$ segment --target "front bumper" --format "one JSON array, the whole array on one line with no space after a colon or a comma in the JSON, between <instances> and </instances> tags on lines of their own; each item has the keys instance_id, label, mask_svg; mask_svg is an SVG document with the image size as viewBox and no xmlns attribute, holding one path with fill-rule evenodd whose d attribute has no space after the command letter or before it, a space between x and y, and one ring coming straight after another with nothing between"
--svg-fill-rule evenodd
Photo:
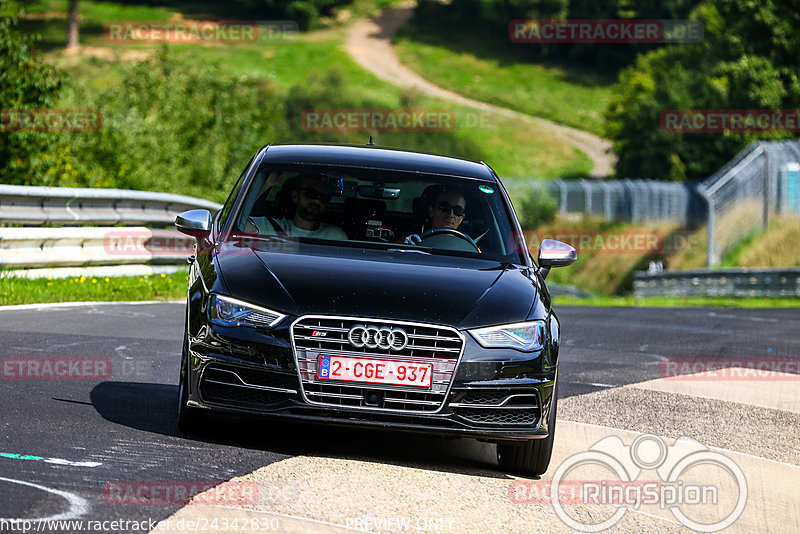
<instances>
[{"instance_id":1,"label":"front bumper","mask_svg":"<svg viewBox=\"0 0 800 534\"><path fill-rule=\"evenodd\" d=\"M297 349L293 344L289 325L268 332L240 327L220 327L205 323L189 341L189 405L219 413L255 415L337 425L355 425L439 435L466 436L492 441L544 438L548 436L547 423L557 371L546 351L525 354L511 350L487 350L481 347L467 334L463 334L464 345L446 390L442 392L438 406L424 407L426 394L400 387L369 386L367 391L362 383L337 385L337 397L321 402L309 402L298 368ZM372 390L381 395L381 404L367 404L363 394Z\"/></svg>"}]
</instances>

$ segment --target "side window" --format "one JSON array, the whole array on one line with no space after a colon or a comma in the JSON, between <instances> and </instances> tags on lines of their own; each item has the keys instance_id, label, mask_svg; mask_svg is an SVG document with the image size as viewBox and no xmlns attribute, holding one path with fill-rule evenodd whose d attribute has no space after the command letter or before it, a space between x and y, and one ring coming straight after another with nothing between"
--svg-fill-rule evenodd
<instances>
[{"instance_id":1,"label":"side window","mask_svg":"<svg viewBox=\"0 0 800 534\"><path fill-rule=\"evenodd\" d=\"M235 201L243 184L243 179L253 161L252 158L249 164L246 166L238 178L237 182L222 208L219 221L220 228L224 227L227 221Z\"/></svg>"}]
</instances>

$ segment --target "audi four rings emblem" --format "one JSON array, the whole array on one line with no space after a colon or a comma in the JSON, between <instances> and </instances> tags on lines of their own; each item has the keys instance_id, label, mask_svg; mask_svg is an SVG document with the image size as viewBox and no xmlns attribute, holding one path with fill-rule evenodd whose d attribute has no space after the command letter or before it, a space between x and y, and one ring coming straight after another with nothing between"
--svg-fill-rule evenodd
<instances>
[{"instance_id":1,"label":"audi four rings emblem","mask_svg":"<svg viewBox=\"0 0 800 534\"><path fill-rule=\"evenodd\" d=\"M403 350L408 344L408 335L403 329L390 327L379 327L372 325L355 325L348 331L348 339L350 344L358 348L366 347L372 349L377 348L398 351Z\"/></svg>"}]
</instances>

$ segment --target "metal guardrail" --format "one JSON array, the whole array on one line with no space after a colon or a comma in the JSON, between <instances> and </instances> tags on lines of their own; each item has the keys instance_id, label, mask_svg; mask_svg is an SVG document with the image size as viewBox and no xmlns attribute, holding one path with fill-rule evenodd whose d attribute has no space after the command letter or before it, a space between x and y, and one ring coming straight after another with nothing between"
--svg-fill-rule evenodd
<instances>
[{"instance_id":1,"label":"metal guardrail","mask_svg":"<svg viewBox=\"0 0 800 534\"><path fill-rule=\"evenodd\" d=\"M219 204L205 200L174 194L114 189L68 188L8 185L0 184L0 224L39 226L46 225L134 225L171 226L177 214L188 209L203 208L215 211L221 208Z\"/></svg>"},{"instance_id":2,"label":"metal guardrail","mask_svg":"<svg viewBox=\"0 0 800 534\"><path fill-rule=\"evenodd\" d=\"M637 272L634 279L634 295L641 297L665 296L670 297L800 297L800 268L730 268L717 270L682 270L657 273Z\"/></svg>"},{"instance_id":3,"label":"metal guardrail","mask_svg":"<svg viewBox=\"0 0 800 534\"><path fill-rule=\"evenodd\" d=\"M185 210L203 208L215 211L221 208L219 204L182 195L113 189L58 188L0 185L0 224L16 226L0 228L0 267L11 275L32 278L46 276L50 277L135 275L174 271L192 252L194 240L172 230L147 228L142 225L159 227L172 226L177 214ZM63 225L56 227L40 227L46 225Z\"/></svg>"}]
</instances>

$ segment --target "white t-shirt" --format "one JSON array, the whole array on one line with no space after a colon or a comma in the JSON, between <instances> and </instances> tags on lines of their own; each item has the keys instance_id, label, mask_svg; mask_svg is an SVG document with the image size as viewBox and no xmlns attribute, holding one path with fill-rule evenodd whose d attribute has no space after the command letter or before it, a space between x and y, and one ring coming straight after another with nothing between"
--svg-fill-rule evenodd
<instances>
[{"instance_id":1,"label":"white t-shirt","mask_svg":"<svg viewBox=\"0 0 800 534\"><path fill-rule=\"evenodd\" d=\"M275 220L281 228L285 231L288 236L313 238L320 239L343 240L348 240L346 233L338 227L321 221L316 230L306 230L295 226L292 220L286 219ZM271 235L276 235L277 233L271 222L267 220L267 217L252 217L251 220L260 234Z\"/></svg>"}]
</instances>

